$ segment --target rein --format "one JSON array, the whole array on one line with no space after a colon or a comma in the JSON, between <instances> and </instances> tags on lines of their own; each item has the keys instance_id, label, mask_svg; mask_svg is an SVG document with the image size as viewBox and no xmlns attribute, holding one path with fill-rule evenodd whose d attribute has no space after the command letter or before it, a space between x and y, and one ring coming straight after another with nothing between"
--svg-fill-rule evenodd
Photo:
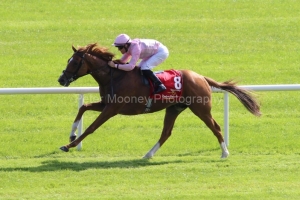
<instances>
[{"instance_id":1,"label":"rein","mask_svg":"<svg viewBox=\"0 0 300 200\"><path fill-rule=\"evenodd\" d=\"M110 70L110 80L111 92L111 96L112 98L114 93L113 88L114 90L113 85L113 79L114 69L113 71L111 67Z\"/></svg>"}]
</instances>

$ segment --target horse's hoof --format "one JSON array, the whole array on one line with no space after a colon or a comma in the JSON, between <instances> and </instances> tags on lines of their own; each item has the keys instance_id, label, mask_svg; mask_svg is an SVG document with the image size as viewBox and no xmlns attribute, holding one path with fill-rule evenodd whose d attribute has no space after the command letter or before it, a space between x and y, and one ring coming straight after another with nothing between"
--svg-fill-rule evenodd
<instances>
[{"instance_id":1,"label":"horse's hoof","mask_svg":"<svg viewBox=\"0 0 300 200\"><path fill-rule=\"evenodd\" d=\"M72 142L76 139L76 135L74 136L70 136L70 142Z\"/></svg>"},{"instance_id":2,"label":"horse's hoof","mask_svg":"<svg viewBox=\"0 0 300 200\"><path fill-rule=\"evenodd\" d=\"M225 152L223 152L221 156L221 159L224 159L228 157L229 156L229 152L227 151Z\"/></svg>"},{"instance_id":3,"label":"horse's hoof","mask_svg":"<svg viewBox=\"0 0 300 200\"><path fill-rule=\"evenodd\" d=\"M144 159L150 159L154 156L152 155L151 155L147 153L147 154L142 157Z\"/></svg>"},{"instance_id":4,"label":"horse's hoof","mask_svg":"<svg viewBox=\"0 0 300 200\"><path fill-rule=\"evenodd\" d=\"M65 151L63 152L68 152L69 150L66 146L62 146L61 148L60 146L60 150Z\"/></svg>"}]
</instances>

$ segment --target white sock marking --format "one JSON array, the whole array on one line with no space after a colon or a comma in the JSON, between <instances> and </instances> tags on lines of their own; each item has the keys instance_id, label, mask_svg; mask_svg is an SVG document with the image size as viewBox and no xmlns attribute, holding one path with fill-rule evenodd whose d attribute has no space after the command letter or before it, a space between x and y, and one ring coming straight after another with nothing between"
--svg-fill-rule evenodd
<instances>
[{"instance_id":1,"label":"white sock marking","mask_svg":"<svg viewBox=\"0 0 300 200\"><path fill-rule=\"evenodd\" d=\"M77 121L73 123L72 128L70 134L70 136L76 136L75 132L76 132L79 122L80 121Z\"/></svg>"},{"instance_id":2,"label":"white sock marking","mask_svg":"<svg viewBox=\"0 0 300 200\"><path fill-rule=\"evenodd\" d=\"M149 158L153 157L153 156L160 147L160 143L158 141L153 147L143 158Z\"/></svg>"},{"instance_id":3,"label":"white sock marking","mask_svg":"<svg viewBox=\"0 0 300 200\"><path fill-rule=\"evenodd\" d=\"M222 154L221 158L225 158L228 157L229 153L229 152L225 143L226 142L222 142L220 145L222 150Z\"/></svg>"}]
</instances>

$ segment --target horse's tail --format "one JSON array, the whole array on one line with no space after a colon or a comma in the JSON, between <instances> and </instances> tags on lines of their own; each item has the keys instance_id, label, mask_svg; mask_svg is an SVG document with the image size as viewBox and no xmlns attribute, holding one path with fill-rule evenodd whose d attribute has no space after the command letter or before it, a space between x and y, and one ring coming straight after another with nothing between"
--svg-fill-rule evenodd
<instances>
[{"instance_id":1,"label":"horse's tail","mask_svg":"<svg viewBox=\"0 0 300 200\"><path fill-rule=\"evenodd\" d=\"M253 95L251 91L247 90L237 86L235 82L231 80L220 83L210 78L206 77L204 77L210 86L229 92L238 98L239 101L243 104L246 109L254 115L256 116L260 116L261 115L260 110L260 106L258 102Z\"/></svg>"}]
</instances>

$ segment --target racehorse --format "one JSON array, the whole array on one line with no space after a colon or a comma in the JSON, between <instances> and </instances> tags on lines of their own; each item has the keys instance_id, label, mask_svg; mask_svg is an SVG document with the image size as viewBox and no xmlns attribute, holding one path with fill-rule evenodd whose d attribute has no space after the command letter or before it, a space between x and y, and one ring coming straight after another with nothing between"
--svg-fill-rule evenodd
<instances>
[{"instance_id":1,"label":"racehorse","mask_svg":"<svg viewBox=\"0 0 300 200\"><path fill-rule=\"evenodd\" d=\"M68 87L70 83L83 76L90 74L99 85L99 89L101 101L84 105L80 107L71 129L70 138L70 143L60 148L63 151L68 152L70 148L75 147L87 136L92 133L108 120L112 117L118 114L127 115L136 115L145 113L145 105L151 95L151 91L148 85L144 84L140 71L138 67L131 71L124 71L109 67L108 62L114 58L114 54L109 52L107 48L99 46L96 42L77 49L72 45L74 53L68 61L66 68L60 76L58 82L63 86ZM227 91L237 97L247 110L256 116L260 116L260 106L258 102L254 97L251 91L239 87L236 83L231 80L220 83L210 78L198 74L189 70L178 70L181 75L182 81L182 94L180 102L170 99L153 101L150 109L147 113L152 113L160 110L165 109L164 126L160 137L157 143L147 152L143 158L151 158L166 141L171 135L174 124L177 116L188 107L197 117L201 119L217 138L222 151L221 158L226 158L229 154L229 152L223 138L220 127L213 118L211 113L212 103L211 99L212 87ZM79 122L86 110L100 111L101 113L89 127L85 130L83 134L76 138L75 132ZM121 101L127 98L133 101Z\"/></svg>"}]
</instances>

